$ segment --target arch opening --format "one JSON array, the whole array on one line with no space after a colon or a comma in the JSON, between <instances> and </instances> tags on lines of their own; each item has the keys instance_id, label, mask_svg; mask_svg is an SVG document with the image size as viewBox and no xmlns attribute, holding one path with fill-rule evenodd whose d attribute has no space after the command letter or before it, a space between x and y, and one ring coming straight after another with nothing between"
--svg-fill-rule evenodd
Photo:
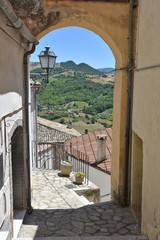
<instances>
[{"instance_id":1,"label":"arch opening","mask_svg":"<svg viewBox=\"0 0 160 240\"><path fill-rule=\"evenodd\" d=\"M122 59L120 51L116 43L109 34L100 28L95 25L90 24L85 22L86 23L83 23L75 22L75 24L71 23L66 21L66 22L58 24L54 26L52 26L46 29L39 34L38 34L36 38L40 41L52 32L63 29L71 28L75 28L84 29L89 31L101 38L109 48L111 51L113 55L115 60L115 64L116 68L120 68L122 65ZM65 42L65 38L61 40ZM37 47L38 50L39 46L39 44Z\"/></svg>"},{"instance_id":2,"label":"arch opening","mask_svg":"<svg viewBox=\"0 0 160 240\"><path fill-rule=\"evenodd\" d=\"M114 70L114 68L111 69L111 74L109 69L108 72L110 73L102 73L96 69L94 69L95 73L96 75L97 73L97 80L95 81L94 77L90 77L90 80L87 73L83 72L83 74L77 73L75 67L76 65L77 69L80 64L71 63L71 62L68 64L73 65L66 70L65 74L63 74L63 71L58 72L57 69L55 73L51 71L50 78L50 83L47 85L43 84L41 89L46 88L44 92L45 96L46 95L51 93L52 86L54 88L56 84L58 84L62 91L67 88L67 83L71 87L75 86L73 80L76 79L80 82L79 86L72 90L74 94L73 95L70 91L70 96L66 97L64 92L65 99L58 103L60 106L56 106L57 108L57 112L61 112L59 110L60 107L62 111L62 104L63 105L68 105L64 107L66 107L67 111L69 109L69 118L67 119L71 119L71 115L72 111L69 108L76 110L74 108L79 105L80 100L76 99L71 99L71 95L77 96L77 92L78 88L81 89L81 85L85 83L81 81L83 77L85 81L90 84L90 86L86 86L86 88L91 88L91 91L87 94L86 92L85 95L85 99L88 94L89 94L93 96L94 94L97 90L98 87L99 89L96 96L97 100L97 102L99 105L99 110L95 110L97 111L97 119L98 117L100 118L98 114L102 114L103 118L102 124L101 126L103 127L97 129L93 128L94 129L89 131L96 132L94 131L98 130L100 135L103 132L99 130L102 129L111 127L112 123L108 125L108 122L113 122L108 120L108 116L112 118L113 106L113 88L114 84L112 70ZM97 180L92 176L92 180L96 185L96 181L101 189L103 201L111 199L109 198L111 193L110 188L110 174L108 174L110 171L110 165L108 170L107 174L101 172L100 175L103 175L102 176L98 178L103 180L99 181L97 176ZM54 99L52 96L56 90L52 93L47 102L44 104L43 100L45 99L44 94L40 95L42 92L40 88L38 99L38 110L39 116L42 116L42 111L44 114L44 106L47 106L47 109L45 119L53 120L51 116L51 118L49 117L53 114L50 112L56 112L54 108ZM54 165L55 166L56 165L52 163L51 157L51 153L53 149L51 151L51 146L48 145L48 148L45 146L38 147L38 149L42 149L41 150L37 159L38 159L36 165L39 167L43 166L45 168L49 168ZM85 118L84 122L87 122L86 127L87 128L90 120L91 123L92 121L92 125L96 124L98 121L95 116L96 114L89 114L89 109L87 110L84 108L86 107L84 104L83 109L79 110L84 114ZM106 95L110 96L108 91L107 93L107 89L111 89L112 101L111 106L102 107L103 103L103 101L108 101L105 99L107 99ZM57 44L58 44L62 47L64 41L65 43L67 36L63 37L61 35L62 39L60 43L58 43L56 43L55 39L51 37L51 43L52 43L53 40L53 46L54 48ZM50 40L48 36L50 35L52 36L56 35L55 31L53 31L53 35L50 33L43 38L46 39L43 41L44 47L46 43L50 45ZM107 147L107 154L105 155L105 159L101 159L102 161L111 158L111 154L109 151ZM109 144L111 135L106 131L107 137L108 139L106 144ZM58 119L59 122L63 124L66 116L63 117ZM94 168L90 167L90 174L95 175L95 171ZM93 154L96 161L97 155L97 150L93 150ZM77 121L74 121L77 117L74 114L73 122L73 128L75 128L75 124L74 123ZM103 51L105 51L105 46L107 49L107 45L106 42L103 42ZM95 56L95 52L96 45L92 46L92 50ZM91 105L91 101L83 99L83 101L88 101L87 106ZM57 52L55 48L51 49L54 50L56 55L58 55L58 50ZM47 162L43 159L42 158L42 151L45 157L45 158ZM62 67L67 68L63 61L63 66L62 64L61 69L62 71ZM106 180L107 184L107 187L103 185ZM106 110L112 110L105 113L102 113ZM97 138L95 138L94 141L97 145ZM104 60L104 65L102 66L107 66L107 62L106 64ZM57 94L60 99L60 93L57 92ZM84 40L84 45L85 43L85 38L80 38ZM41 51L41 49L39 49L36 54ZM104 93L103 89L106 89L106 93ZM93 72L89 75L94 76ZM98 103L98 102L101 97L101 104L100 102ZM97 58L95 57L96 61L98 61L98 56ZM84 31L91 32L86 29ZM90 42L92 42L92 39L89 39ZM112 54L110 49L110 53L107 55ZM92 38L94 34L95 35L96 34L92 33ZM85 54L83 51L83 53L85 59ZM105 116L107 120L105 123ZM72 82L69 82L71 78ZM72 32L69 34L73 34L73 32ZM106 51L106 56L108 52ZM70 55L69 57L68 61L69 59L70 61ZM44 147L43 152L42 150L43 147ZM46 153L48 149L48 154ZM42 160L42 165L40 162ZM55 159L55 156L52 157ZM62 28L59 30L63 30ZM73 30L73 28L69 28ZM88 114L90 115L92 116L88 116ZM101 169L99 168L99 170L103 170ZM108 103L110 100L109 98ZM84 129L82 130L85 130L85 126ZM102 38L101 41L103 41ZM112 58L114 58L113 55ZM74 67L74 69L71 68ZM110 81L108 79L109 77ZM54 155L56 155L55 152ZM80 29L82 28L77 28ZM62 53L63 55L63 50ZM56 69L58 68L57 66ZM112 76L112 81L111 79ZM63 87L62 85L63 82ZM61 121L64 120L63 122Z\"/></svg>"}]
</instances>

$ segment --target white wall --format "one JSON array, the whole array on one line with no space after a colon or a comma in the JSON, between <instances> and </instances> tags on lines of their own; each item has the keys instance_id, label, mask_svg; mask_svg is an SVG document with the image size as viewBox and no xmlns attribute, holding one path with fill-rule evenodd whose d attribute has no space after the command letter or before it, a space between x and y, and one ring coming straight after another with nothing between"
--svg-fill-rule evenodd
<instances>
[{"instance_id":1,"label":"white wall","mask_svg":"<svg viewBox=\"0 0 160 240\"><path fill-rule=\"evenodd\" d=\"M23 57L24 55L23 40L20 36L17 30L11 27L7 26L7 24L10 24L6 17L3 14L0 9L0 153L3 157L3 178L4 184L0 191L0 232L9 232L11 237L12 227L13 202L12 195L12 165L11 156L12 158L11 149L11 138L14 131L17 127L23 123L23 119L22 106L24 77L23 68ZM1 234L0 237L1 240Z\"/></svg>"},{"instance_id":2,"label":"white wall","mask_svg":"<svg viewBox=\"0 0 160 240\"><path fill-rule=\"evenodd\" d=\"M98 188L99 186L100 192L101 201L107 201L111 200L111 194L110 196L111 190L111 175L108 174L102 171L97 168L93 167L90 164L89 167L89 181L93 182ZM73 170L74 172L77 171L83 171L80 164L79 165L79 160L74 159L70 157L68 159L69 161L73 161L73 165L74 163L76 167L77 165L77 170L74 166ZM86 170L88 166L86 163Z\"/></svg>"},{"instance_id":3,"label":"white wall","mask_svg":"<svg viewBox=\"0 0 160 240\"><path fill-rule=\"evenodd\" d=\"M100 190L101 202L106 201L112 200L111 199L111 175L108 174L94 167L90 166L89 169L89 177L90 181L94 183L95 185L99 187Z\"/></svg>"}]
</instances>

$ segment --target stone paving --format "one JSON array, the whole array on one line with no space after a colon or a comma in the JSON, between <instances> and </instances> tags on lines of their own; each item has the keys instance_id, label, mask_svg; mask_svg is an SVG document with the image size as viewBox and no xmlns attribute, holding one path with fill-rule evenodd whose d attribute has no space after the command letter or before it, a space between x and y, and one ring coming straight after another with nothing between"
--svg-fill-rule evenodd
<instances>
[{"instance_id":1,"label":"stone paving","mask_svg":"<svg viewBox=\"0 0 160 240\"><path fill-rule=\"evenodd\" d=\"M33 198L32 205L34 209L58 209L77 208L81 207L85 205L74 192L66 187L67 186L72 184L71 180L69 178L65 177L59 177L58 174L52 171L45 171L43 172L39 171L35 171L34 170L32 179L33 187Z\"/></svg>"},{"instance_id":2,"label":"stone paving","mask_svg":"<svg viewBox=\"0 0 160 240\"><path fill-rule=\"evenodd\" d=\"M126 237L123 239L148 239L140 235L140 229L133 216L129 208L120 208L113 202L108 202L86 205L80 201L78 196L72 194L72 192L64 186L71 183L70 179L60 177L54 173L47 173L35 172L33 176L33 205L34 209L31 215L26 215L18 237L21 239L23 238L44 239L48 240L53 239L86 239L104 239L109 240L111 236L115 239L121 239L122 235Z\"/></svg>"}]
</instances>

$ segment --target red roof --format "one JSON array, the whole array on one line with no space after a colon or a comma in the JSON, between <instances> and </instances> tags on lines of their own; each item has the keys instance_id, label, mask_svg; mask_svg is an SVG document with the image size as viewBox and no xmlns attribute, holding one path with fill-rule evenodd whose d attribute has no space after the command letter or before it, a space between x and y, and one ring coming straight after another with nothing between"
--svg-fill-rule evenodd
<instances>
[{"instance_id":1,"label":"red roof","mask_svg":"<svg viewBox=\"0 0 160 240\"><path fill-rule=\"evenodd\" d=\"M112 128L108 128L106 129L101 130L94 132L90 132L92 133L82 135L76 138L76 137L73 138L65 142L66 148L66 149L70 149L67 147L71 145L69 144L72 143L72 148L76 149L81 152L89 156L89 163L94 166L97 167L101 168L103 171L112 173L111 172L111 161L112 143ZM106 145L106 155L107 159L102 161L101 163L97 163L96 161L97 153L97 135L100 135L98 134L103 134L107 136Z\"/></svg>"}]
</instances>

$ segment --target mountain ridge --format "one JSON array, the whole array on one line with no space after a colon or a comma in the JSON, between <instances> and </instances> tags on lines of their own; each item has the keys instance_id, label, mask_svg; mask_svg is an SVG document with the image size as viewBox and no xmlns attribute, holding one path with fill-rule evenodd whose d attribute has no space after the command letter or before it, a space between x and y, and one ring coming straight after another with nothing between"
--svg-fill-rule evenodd
<instances>
[{"instance_id":1,"label":"mountain ridge","mask_svg":"<svg viewBox=\"0 0 160 240\"><path fill-rule=\"evenodd\" d=\"M77 71L80 71L85 73L100 74L100 72L96 69L95 69L89 65L85 63L76 64L76 63L70 60L71 61L62 62L61 61L60 66L66 68L64 69L69 69Z\"/></svg>"},{"instance_id":2,"label":"mountain ridge","mask_svg":"<svg viewBox=\"0 0 160 240\"><path fill-rule=\"evenodd\" d=\"M99 71L105 73L113 72L114 75L114 71L115 69L111 67L106 67L108 68L102 68L96 69Z\"/></svg>"},{"instance_id":3,"label":"mountain ridge","mask_svg":"<svg viewBox=\"0 0 160 240\"><path fill-rule=\"evenodd\" d=\"M55 69L58 68L64 68L64 72L66 70L71 70L78 71L88 74L86 73L91 74L100 75L100 74L109 72L114 70L114 68L102 68L96 69L87 64L83 62L79 64L76 64L74 61L70 60L65 62L56 63L55 68ZM34 69L37 69L39 73L44 71L40 69L42 68L41 67L39 62L30 62L30 69L32 73L36 72ZM114 72L113 73L114 75Z\"/></svg>"}]
</instances>

